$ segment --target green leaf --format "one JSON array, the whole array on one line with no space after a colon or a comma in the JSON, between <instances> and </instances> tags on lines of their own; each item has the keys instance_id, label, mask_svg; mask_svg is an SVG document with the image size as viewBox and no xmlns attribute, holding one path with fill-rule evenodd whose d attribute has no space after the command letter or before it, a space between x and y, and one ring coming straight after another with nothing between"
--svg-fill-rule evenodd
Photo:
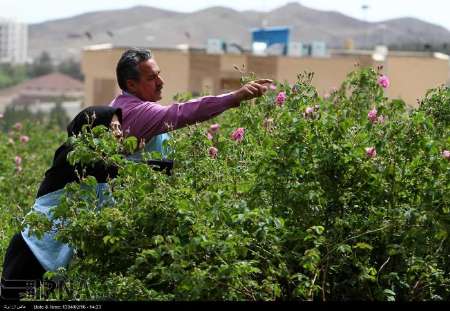
<instances>
[{"instance_id":1,"label":"green leaf","mask_svg":"<svg viewBox=\"0 0 450 311\"><path fill-rule=\"evenodd\" d=\"M371 245L364 242L360 242L356 244L352 247L355 249L368 250L370 251L374 249L373 248Z\"/></svg>"}]
</instances>

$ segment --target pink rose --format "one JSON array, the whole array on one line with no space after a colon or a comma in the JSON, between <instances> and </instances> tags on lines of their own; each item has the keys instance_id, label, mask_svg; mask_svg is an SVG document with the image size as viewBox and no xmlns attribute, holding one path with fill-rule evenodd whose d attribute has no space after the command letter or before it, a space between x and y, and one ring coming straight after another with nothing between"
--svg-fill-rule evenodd
<instances>
[{"instance_id":1,"label":"pink rose","mask_svg":"<svg viewBox=\"0 0 450 311\"><path fill-rule=\"evenodd\" d=\"M15 158L15 162L16 166L20 166L22 162L22 158L20 156L16 156Z\"/></svg>"},{"instance_id":2,"label":"pink rose","mask_svg":"<svg viewBox=\"0 0 450 311\"><path fill-rule=\"evenodd\" d=\"M273 91L275 91L277 88L275 84L270 84L269 89Z\"/></svg>"},{"instance_id":3,"label":"pink rose","mask_svg":"<svg viewBox=\"0 0 450 311\"><path fill-rule=\"evenodd\" d=\"M220 127L220 125L218 124L214 124L210 126L209 131L211 134L215 134L219 131Z\"/></svg>"},{"instance_id":4,"label":"pink rose","mask_svg":"<svg viewBox=\"0 0 450 311\"><path fill-rule=\"evenodd\" d=\"M442 157L447 160L450 160L450 151L448 150L444 150L442 153Z\"/></svg>"},{"instance_id":5,"label":"pink rose","mask_svg":"<svg viewBox=\"0 0 450 311\"><path fill-rule=\"evenodd\" d=\"M379 85L384 88L386 89L387 88L390 86L390 81L388 77L384 75L381 75L378 80Z\"/></svg>"},{"instance_id":6,"label":"pink rose","mask_svg":"<svg viewBox=\"0 0 450 311\"><path fill-rule=\"evenodd\" d=\"M20 136L20 141L23 143L27 143L29 141L29 137L25 135L21 135L23 136Z\"/></svg>"},{"instance_id":7,"label":"pink rose","mask_svg":"<svg viewBox=\"0 0 450 311\"><path fill-rule=\"evenodd\" d=\"M305 109L305 113L303 114L305 118L308 118L313 116L314 112L314 108L312 107L308 107Z\"/></svg>"},{"instance_id":8,"label":"pink rose","mask_svg":"<svg viewBox=\"0 0 450 311\"><path fill-rule=\"evenodd\" d=\"M217 158L218 153L218 149L214 147L210 147L208 153L209 151L209 156L214 159Z\"/></svg>"},{"instance_id":9,"label":"pink rose","mask_svg":"<svg viewBox=\"0 0 450 311\"><path fill-rule=\"evenodd\" d=\"M207 139L209 140L213 140L213 135L209 132L207 132Z\"/></svg>"},{"instance_id":10,"label":"pink rose","mask_svg":"<svg viewBox=\"0 0 450 311\"><path fill-rule=\"evenodd\" d=\"M243 141L245 132L245 129L243 128L238 128L233 132L231 136L232 140L239 142Z\"/></svg>"},{"instance_id":11,"label":"pink rose","mask_svg":"<svg viewBox=\"0 0 450 311\"><path fill-rule=\"evenodd\" d=\"M14 128L15 129L19 131L21 130L23 126L22 125L20 122L18 122L13 126Z\"/></svg>"},{"instance_id":12,"label":"pink rose","mask_svg":"<svg viewBox=\"0 0 450 311\"><path fill-rule=\"evenodd\" d=\"M372 124L376 123L378 119L377 112L376 108L374 108L370 111L369 111L368 115L368 119L370 120Z\"/></svg>"},{"instance_id":13,"label":"pink rose","mask_svg":"<svg viewBox=\"0 0 450 311\"><path fill-rule=\"evenodd\" d=\"M287 97L285 92L281 92L277 95L276 99L276 103L278 106L282 106L286 100Z\"/></svg>"},{"instance_id":14,"label":"pink rose","mask_svg":"<svg viewBox=\"0 0 450 311\"><path fill-rule=\"evenodd\" d=\"M365 149L367 157L372 158L376 157L377 154L376 149L375 147L369 147L371 148L367 148Z\"/></svg>"}]
</instances>

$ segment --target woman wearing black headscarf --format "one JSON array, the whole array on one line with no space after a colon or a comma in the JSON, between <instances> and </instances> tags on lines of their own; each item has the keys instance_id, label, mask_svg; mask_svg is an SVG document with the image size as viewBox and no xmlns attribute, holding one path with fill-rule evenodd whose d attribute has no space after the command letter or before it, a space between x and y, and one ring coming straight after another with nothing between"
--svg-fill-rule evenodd
<instances>
[{"instance_id":1,"label":"woman wearing black headscarf","mask_svg":"<svg viewBox=\"0 0 450 311\"><path fill-rule=\"evenodd\" d=\"M73 255L73 250L69 245L61 243L54 238L56 234L55 230L45 233L41 239L29 234L29 229L27 228L23 231L15 235L12 239L5 255L2 274L0 299L11 300L19 300L21 293L33 293L43 280L43 276L46 271L55 271L61 267L67 267ZM107 180L117 175L117 167L107 167L102 163L96 163L92 166L83 167L79 165L71 166L67 160L67 154L74 149L68 143L64 143L56 150L51 168L45 173L45 177L40 186L32 212L44 213L47 217L51 217L51 209L57 206L67 184L73 182L79 182L79 176L83 176L83 169L86 175L94 176L97 181L97 196L100 201L105 199L104 194L108 189ZM67 127L68 137L81 133L83 125L90 124L92 129L100 124L111 128L114 135L118 138L122 137L120 125L122 121L122 114L120 109L108 107L89 107L80 112Z\"/></svg>"}]
</instances>

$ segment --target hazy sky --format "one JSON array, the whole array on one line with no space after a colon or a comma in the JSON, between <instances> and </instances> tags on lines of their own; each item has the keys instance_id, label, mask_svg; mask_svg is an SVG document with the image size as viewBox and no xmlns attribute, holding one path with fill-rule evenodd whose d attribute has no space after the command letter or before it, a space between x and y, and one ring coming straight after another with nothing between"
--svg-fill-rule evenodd
<instances>
[{"instance_id":1,"label":"hazy sky","mask_svg":"<svg viewBox=\"0 0 450 311\"><path fill-rule=\"evenodd\" d=\"M407 16L419 18L426 21L442 25L450 30L450 0L301 0L297 1L289 0L170 0L0 0L0 17L12 17L25 22L32 23L71 16L92 11L122 8L126 8L137 5L145 5L178 11L189 12L216 5L231 7L238 10L245 10L249 9L267 11L290 2L299 2L306 6L323 10L334 10L361 19L367 19L371 21L376 21ZM365 4L369 5L369 9L364 13L361 7Z\"/></svg>"}]
</instances>

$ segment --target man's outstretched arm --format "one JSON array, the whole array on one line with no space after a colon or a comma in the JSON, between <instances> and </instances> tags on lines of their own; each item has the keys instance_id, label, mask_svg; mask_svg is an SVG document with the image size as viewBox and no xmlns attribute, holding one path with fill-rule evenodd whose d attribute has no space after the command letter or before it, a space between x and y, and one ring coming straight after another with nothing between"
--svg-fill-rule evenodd
<instances>
[{"instance_id":1,"label":"man's outstretched arm","mask_svg":"<svg viewBox=\"0 0 450 311\"><path fill-rule=\"evenodd\" d=\"M268 88L266 84L271 84L273 80L263 79L248 83L236 91L222 95L216 96L208 96L191 100L185 103L177 103L167 106L149 102L135 106L125 113L124 118L124 130L130 129L129 135L135 136L139 138L144 138L147 140L156 135L184 127L191 124L208 120L231 108L239 106L241 101L248 100L261 96L266 92Z\"/></svg>"}]
</instances>

